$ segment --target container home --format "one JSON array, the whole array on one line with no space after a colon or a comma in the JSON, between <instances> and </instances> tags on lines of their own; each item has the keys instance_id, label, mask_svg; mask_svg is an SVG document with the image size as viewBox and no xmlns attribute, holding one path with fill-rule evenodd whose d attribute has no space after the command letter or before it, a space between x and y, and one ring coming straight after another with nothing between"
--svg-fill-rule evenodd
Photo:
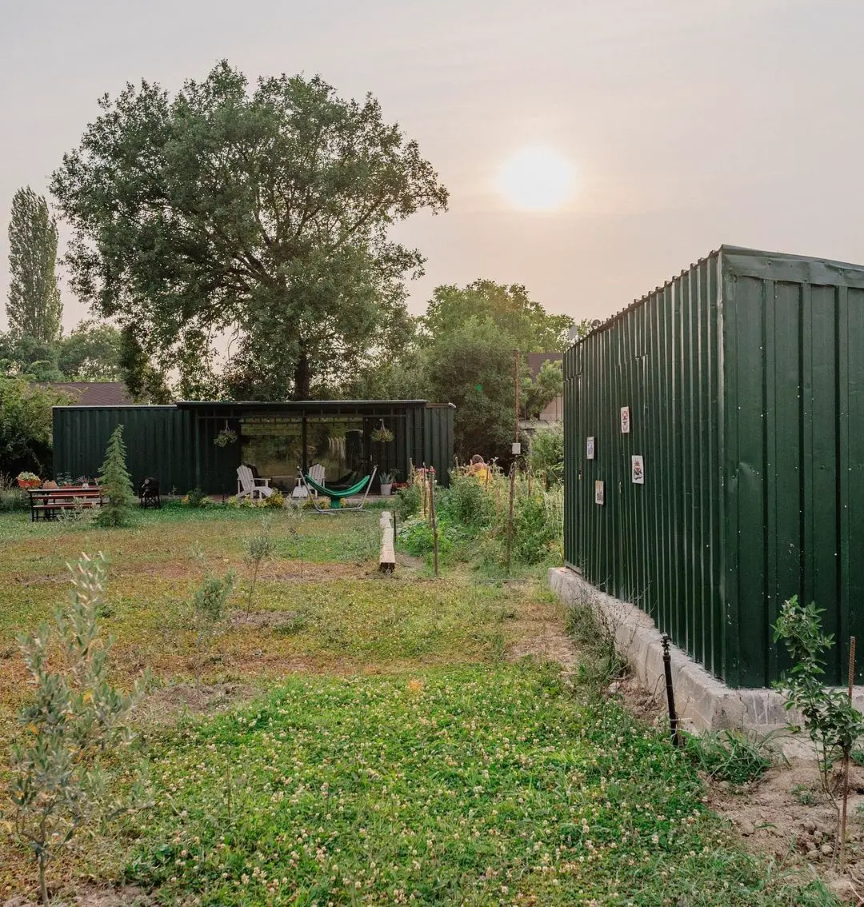
<instances>
[{"instance_id":1,"label":"container home","mask_svg":"<svg viewBox=\"0 0 864 907\"><path fill-rule=\"evenodd\" d=\"M824 609L823 624L839 640L828 666L828 679L839 684L845 674L849 636L864 638L864 559L854 552L864 533L864 266L724 246L595 329L565 354L565 563L603 591L640 606L672 640L717 677L734 687L768 687L786 665L781 648L772 641L772 628L783 600L795 595Z\"/></svg>"},{"instance_id":2,"label":"container home","mask_svg":"<svg viewBox=\"0 0 864 907\"><path fill-rule=\"evenodd\" d=\"M183 402L168 406L66 406L53 408L54 475L94 476L102 463L109 437L118 424L123 424L129 472L136 483L149 475L158 479L162 493L184 493L196 487L211 495L230 495L237 492L237 467L244 463L256 467L260 475L272 477L274 486L291 491L301 468L305 473L314 462L324 464L328 483L370 471L373 465L405 481L411 466L434 466L442 484L447 484L454 457L452 404L431 404L424 400L390 401Z\"/></svg>"}]
</instances>

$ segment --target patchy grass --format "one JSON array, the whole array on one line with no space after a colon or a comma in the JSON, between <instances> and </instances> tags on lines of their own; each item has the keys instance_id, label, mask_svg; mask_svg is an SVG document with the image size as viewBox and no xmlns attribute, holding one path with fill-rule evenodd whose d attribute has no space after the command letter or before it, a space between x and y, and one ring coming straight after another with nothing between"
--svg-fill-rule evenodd
<instances>
[{"instance_id":1,"label":"patchy grass","mask_svg":"<svg viewBox=\"0 0 864 907\"><path fill-rule=\"evenodd\" d=\"M377 513L305 518L269 511L276 556L261 569L254 613L244 616L245 539L259 528L260 512L170 507L137 515L133 528L105 531L84 525L31 525L25 515L0 515L0 589L0 738L10 738L15 713L27 694L14 636L48 616L65 594L65 564L84 550L105 552L111 564L103 629L116 637L111 669L122 686L149 669L153 693L140 712L148 728L138 745L150 761L157 805L99 841L78 843L54 876L98 885L124 878L149 887L158 903L247 904L534 904L834 904L816 882L780 874L772 864L746 856L703 805L703 788L688 760L614 704L596 698L593 683L564 688L557 668L507 660L512 652L545 650L525 643L564 624L561 608L530 573L508 584L461 566L435 581L425 566L401 567L392 578L377 574ZM208 570L221 575L235 568L241 585L204 661L190 606L192 593ZM20 892L31 876L21 854L0 837L0 895ZM186 706L223 707L257 695L260 699L213 718L176 720Z\"/></svg>"}]
</instances>

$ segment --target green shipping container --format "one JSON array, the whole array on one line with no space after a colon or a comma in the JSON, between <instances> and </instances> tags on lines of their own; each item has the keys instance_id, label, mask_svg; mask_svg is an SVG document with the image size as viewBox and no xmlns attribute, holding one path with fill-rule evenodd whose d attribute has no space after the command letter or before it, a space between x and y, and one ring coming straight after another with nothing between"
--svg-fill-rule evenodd
<instances>
[{"instance_id":1,"label":"green shipping container","mask_svg":"<svg viewBox=\"0 0 864 907\"><path fill-rule=\"evenodd\" d=\"M864 533L864 266L724 246L602 325L568 351L565 357L565 562L604 592L639 605L673 641L720 679L735 687L764 687L776 679L787 664L780 647L772 642L772 628L783 601L795 594L825 610L824 626L839 642L827 665L830 682L844 681L849 637L864 638L864 559L855 556L856 542Z\"/></svg>"},{"instance_id":2,"label":"green shipping container","mask_svg":"<svg viewBox=\"0 0 864 907\"><path fill-rule=\"evenodd\" d=\"M453 418L455 409L451 404L431 404L421 401L307 401L276 403L198 401L167 406L55 407L53 413L54 475L95 476L102 463L110 436L118 424L123 424L128 469L135 485L148 475L158 479L163 493L185 493L196 486L212 496L236 494L237 483L236 470L243 454L240 443L219 447L213 441L225 426L242 434L244 419L288 419L299 425L304 421L353 419L361 426L363 454L381 470L396 470L401 481L408 476L411 466L433 465L446 486L454 460ZM382 423L395 435L390 443L371 442L370 433ZM293 476L298 463L294 461L286 466Z\"/></svg>"}]
</instances>

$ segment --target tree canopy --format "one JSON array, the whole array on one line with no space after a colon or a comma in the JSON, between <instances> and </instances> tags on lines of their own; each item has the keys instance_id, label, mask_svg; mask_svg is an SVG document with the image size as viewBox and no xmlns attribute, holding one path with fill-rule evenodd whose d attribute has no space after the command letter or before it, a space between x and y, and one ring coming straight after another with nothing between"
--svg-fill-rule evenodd
<instances>
[{"instance_id":1,"label":"tree canopy","mask_svg":"<svg viewBox=\"0 0 864 907\"><path fill-rule=\"evenodd\" d=\"M448 194L415 142L384 120L379 103L369 94L362 103L342 100L321 77L261 77L251 91L245 76L223 60L202 82L188 81L173 98L156 83L142 82L100 102L103 111L53 176L52 191L74 234L67 257L73 289L102 316L114 317L133 332L140 351L160 370L178 369L181 393L214 369L214 341L221 335L227 339L228 361L221 392L243 396L253 387L257 398L308 397L317 385L343 378L371 350L386 348L410 334L405 306L405 279L422 274L423 255L389 239L388 227L422 209L445 210Z\"/></svg>"},{"instance_id":2,"label":"tree canopy","mask_svg":"<svg viewBox=\"0 0 864 907\"><path fill-rule=\"evenodd\" d=\"M89 320L80 323L59 343L58 358L58 368L69 380L80 381L115 381L122 380L123 374L120 363L121 345L121 332L111 324Z\"/></svg>"},{"instance_id":3,"label":"tree canopy","mask_svg":"<svg viewBox=\"0 0 864 907\"><path fill-rule=\"evenodd\" d=\"M53 421L52 406L70 404L71 398L66 394L30 384L26 379L18 377L4 377L0 374L0 473L12 477L24 469L44 476L50 471Z\"/></svg>"},{"instance_id":4,"label":"tree canopy","mask_svg":"<svg viewBox=\"0 0 864 907\"><path fill-rule=\"evenodd\" d=\"M10 221L8 230L10 283L6 308L10 333L17 338L28 336L38 341L49 343L60 338L61 328L62 304L55 271L57 258L58 236L55 218L50 213L46 199L27 187L18 190L13 197Z\"/></svg>"},{"instance_id":5,"label":"tree canopy","mask_svg":"<svg viewBox=\"0 0 864 907\"><path fill-rule=\"evenodd\" d=\"M483 278L463 287L450 285L436 287L424 315L417 320L416 343L401 356L373 374L361 372L366 381L361 387L387 392L387 397L414 396L456 404L454 435L457 455L463 460L478 452L486 457L508 458L515 433L515 352L559 352L570 344L568 333L574 321L568 316L548 314L540 303L532 299L523 285L504 285ZM560 364L546 362L534 378L530 374L525 356L520 357L521 417L534 418L564 388Z\"/></svg>"},{"instance_id":6,"label":"tree canopy","mask_svg":"<svg viewBox=\"0 0 864 907\"><path fill-rule=\"evenodd\" d=\"M480 279L462 288L452 285L439 286L435 289L424 317L420 319L421 335L429 342L443 334L459 330L471 319L490 320L513 350L518 348L520 352L551 352L562 351L569 345L568 332L574 321L567 315L549 315L541 304L531 299L524 285L503 285L487 279Z\"/></svg>"}]
</instances>

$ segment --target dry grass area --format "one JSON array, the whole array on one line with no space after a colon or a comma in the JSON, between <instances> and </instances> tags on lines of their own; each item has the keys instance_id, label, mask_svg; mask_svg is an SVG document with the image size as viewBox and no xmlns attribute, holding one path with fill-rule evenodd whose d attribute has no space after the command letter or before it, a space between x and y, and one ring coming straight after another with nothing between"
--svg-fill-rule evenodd
<instances>
[{"instance_id":1,"label":"dry grass area","mask_svg":"<svg viewBox=\"0 0 864 907\"><path fill-rule=\"evenodd\" d=\"M535 569L509 581L454 563L435 579L424 560L401 553L395 576L377 573L377 513L321 517L275 512L267 515L276 553L260 570L255 597L250 602L246 539L261 531L261 513L226 510L192 511L179 507L139 515L128 530L99 530L86 525L31 525L24 516L0 516L0 741L5 749L27 689L15 637L49 616L65 594L65 565L84 551L107 554L110 585L101 625L116 638L112 655L113 680L124 687L147 673L149 690L135 713L142 749L152 765L156 796L152 811L124 822L112 835L78 839L51 872L63 903L117 907L133 904L449 904L828 905L835 901L807 872L790 872L772 853L754 860L705 806L706 790L695 771L657 732L589 685L579 686L580 660L562 612ZM204 577L232 570L239 579L225 618L204 638L194 616L191 599ZM18 907L32 892L32 869L8 838L0 840L0 894Z\"/></svg>"}]
</instances>

